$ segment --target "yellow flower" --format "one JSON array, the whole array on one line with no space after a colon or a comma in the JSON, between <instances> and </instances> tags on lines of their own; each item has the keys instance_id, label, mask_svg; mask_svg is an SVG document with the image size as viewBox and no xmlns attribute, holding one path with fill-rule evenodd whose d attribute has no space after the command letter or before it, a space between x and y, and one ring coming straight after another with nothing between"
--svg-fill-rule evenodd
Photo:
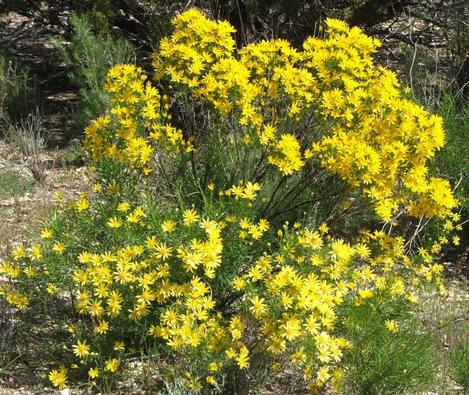
<instances>
[{"instance_id":1,"label":"yellow flower","mask_svg":"<svg viewBox=\"0 0 469 395\"><path fill-rule=\"evenodd\" d=\"M37 245L32 247L31 248L31 256L32 260L38 260L42 258L42 250L41 246Z\"/></svg>"},{"instance_id":2,"label":"yellow flower","mask_svg":"<svg viewBox=\"0 0 469 395\"><path fill-rule=\"evenodd\" d=\"M355 246L356 253L362 258L367 258L370 256L371 252L369 248L364 244L357 244L359 245Z\"/></svg>"},{"instance_id":3,"label":"yellow flower","mask_svg":"<svg viewBox=\"0 0 469 395\"><path fill-rule=\"evenodd\" d=\"M121 310L122 306L123 298L117 291L111 291L109 295L109 297L107 301L108 307L108 314L112 317L114 317L118 315Z\"/></svg>"},{"instance_id":4,"label":"yellow flower","mask_svg":"<svg viewBox=\"0 0 469 395\"><path fill-rule=\"evenodd\" d=\"M76 203L76 208L78 212L86 211L90 206L89 202L86 196L82 196Z\"/></svg>"},{"instance_id":5,"label":"yellow flower","mask_svg":"<svg viewBox=\"0 0 469 395\"><path fill-rule=\"evenodd\" d=\"M291 341L298 337L301 333L301 329L300 322L297 318L293 317L290 317L282 326L283 335L286 339Z\"/></svg>"},{"instance_id":6,"label":"yellow flower","mask_svg":"<svg viewBox=\"0 0 469 395\"><path fill-rule=\"evenodd\" d=\"M23 246L18 246L14 248L12 254L15 260L19 260L19 259L24 257L26 256L26 252Z\"/></svg>"},{"instance_id":7,"label":"yellow flower","mask_svg":"<svg viewBox=\"0 0 469 395\"><path fill-rule=\"evenodd\" d=\"M329 380L331 376L329 372L329 368L327 367L323 367L318 371L317 375L317 379L318 383L324 383Z\"/></svg>"},{"instance_id":8,"label":"yellow flower","mask_svg":"<svg viewBox=\"0 0 469 395\"><path fill-rule=\"evenodd\" d=\"M53 251L59 253L57 254L62 254L64 252L65 248L65 247L64 243L60 242L55 242L52 248Z\"/></svg>"},{"instance_id":9,"label":"yellow flower","mask_svg":"<svg viewBox=\"0 0 469 395\"><path fill-rule=\"evenodd\" d=\"M88 372L88 376L92 379L98 378L100 375L100 373L99 368L95 367L96 368L90 368Z\"/></svg>"},{"instance_id":10,"label":"yellow flower","mask_svg":"<svg viewBox=\"0 0 469 395\"><path fill-rule=\"evenodd\" d=\"M298 239L299 244L305 247L308 247L314 250L314 249L318 249L323 245L323 241L320 234L319 233L315 231L311 231L310 229L305 229L301 234Z\"/></svg>"},{"instance_id":11,"label":"yellow flower","mask_svg":"<svg viewBox=\"0 0 469 395\"><path fill-rule=\"evenodd\" d=\"M239 353L235 359L238 365L241 369L244 369L249 367L249 350L243 345L242 345L239 351Z\"/></svg>"},{"instance_id":12,"label":"yellow flower","mask_svg":"<svg viewBox=\"0 0 469 395\"><path fill-rule=\"evenodd\" d=\"M246 283L245 279L241 277L237 277L233 280L232 284L236 291L241 291L244 287Z\"/></svg>"},{"instance_id":13,"label":"yellow flower","mask_svg":"<svg viewBox=\"0 0 469 395\"><path fill-rule=\"evenodd\" d=\"M115 373L119 368L120 362L118 359L114 358L106 361L105 366L105 371L112 372L110 373Z\"/></svg>"},{"instance_id":14,"label":"yellow flower","mask_svg":"<svg viewBox=\"0 0 469 395\"><path fill-rule=\"evenodd\" d=\"M269 222L265 219L260 219L258 225L259 230L262 232L266 232L269 228Z\"/></svg>"},{"instance_id":15,"label":"yellow flower","mask_svg":"<svg viewBox=\"0 0 469 395\"><path fill-rule=\"evenodd\" d=\"M313 335L317 334L320 328L320 324L319 324L315 315L313 314L311 314L306 321L306 327L311 334Z\"/></svg>"},{"instance_id":16,"label":"yellow flower","mask_svg":"<svg viewBox=\"0 0 469 395\"><path fill-rule=\"evenodd\" d=\"M47 293L52 294L50 295L57 294L59 290L59 289L56 284L50 283L47 287Z\"/></svg>"},{"instance_id":17,"label":"yellow flower","mask_svg":"<svg viewBox=\"0 0 469 395\"><path fill-rule=\"evenodd\" d=\"M276 165L279 169L284 175L290 175L299 170L304 164L304 163L301 157L300 146L298 141L294 135L290 134L283 134L279 140L275 147L277 153L270 156L268 158L269 163Z\"/></svg>"},{"instance_id":18,"label":"yellow flower","mask_svg":"<svg viewBox=\"0 0 469 395\"><path fill-rule=\"evenodd\" d=\"M90 353L90 349L89 345L86 344L86 341L81 342L79 339L77 342L77 344L73 345L73 352L77 357L82 358L83 358L89 355Z\"/></svg>"},{"instance_id":19,"label":"yellow flower","mask_svg":"<svg viewBox=\"0 0 469 395\"><path fill-rule=\"evenodd\" d=\"M395 321L393 320L386 320L385 322L385 326L388 331L394 333L398 331L397 325Z\"/></svg>"},{"instance_id":20,"label":"yellow flower","mask_svg":"<svg viewBox=\"0 0 469 395\"><path fill-rule=\"evenodd\" d=\"M29 265L23 269L24 274L28 277L35 277L38 273L36 268L31 265ZM16 273L13 277L18 277L19 274L19 272L17 276ZM14 271L14 269L12 272L13 275Z\"/></svg>"},{"instance_id":21,"label":"yellow flower","mask_svg":"<svg viewBox=\"0 0 469 395\"><path fill-rule=\"evenodd\" d=\"M257 183L247 182L244 188L242 195L242 197L246 199L252 201L256 199L257 193L261 188L259 184Z\"/></svg>"},{"instance_id":22,"label":"yellow flower","mask_svg":"<svg viewBox=\"0 0 469 395\"><path fill-rule=\"evenodd\" d=\"M248 229L252 227L252 225L251 221L247 218L242 218L240 222L240 225L241 229Z\"/></svg>"},{"instance_id":23,"label":"yellow flower","mask_svg":"<svg viewBox=\"0 0 469 395\"><path fill-rule=\"evenodd\" d=\"M53 236L53 232L49 229L45 228L47 229L43 229L41 233L41 238L46 239L52 238Z\"/></svg>"},{"instance_id":24,"label":"yellow flower","mask_svg":"<svg viewBox=\"0 0 469 395\"><path fill-rule=\"evenodd\" d=\"M60 388L58 389L63 389L66 387L67 383L67 369L63 366L61 366L58 370L56 369L50 371L48 377L53 386Z\"/></svg>"},{"instance_id":25,"label":"yellow flower","mask_svg":"<svg viewBox=\"0 0 469 395\"><path fill-rule=\"evenodd\" d=\"M104 334L108 331L109 327L109 326L108 322L103 320L104 321L98 321L98 324L95 329L95 332L99 334Z\"/></svg>"},{"instance_id":26,"label":"yellow flower","mask_svg":"<svg viewBox=\"0 0 469 395\"><path fill-rule=\"evenodd\" d=\"M195 210L191 209L188 209L184 211L183 216L183 223L185 226L189 226L199 220L199 216Z\"/></svg>"},{"instance_id":27,"label":"yellow flower","mask_svg":"<svg viewBox=\"0 0 469 395\"><path fill-rule=\"evenodd\" d=\"M162 223L161 227L162 231L166 233L173 233L176 228L176 223L172 220L166 220Z\"/></svg>"},{"instance_id":28,"label":"yellow flower","mask_svg":"<svg viewBox=\"0 0 469 395\"><path fill-rule=\"evenodd\" d=\"M92 316L99 317L102 315L103 315L104 310L102 306L100 301L95 300L95 301L92 302L89 307L89 311Z\"/></svg>"},{"instance_id":29,"label":"yellow flower","mask_svg":"<svg viewBox=\"0 0 469 395\"><path fill-rule=\"evenodd\" d=\"M291 359L293 364L300 364L305 362L307 357L305 353L303 348L300 348L302 349L296 351L293 355Z\"/></svg>"},{"instance_id":30,"label":"yellow flower","mask_svg":"<svg viewBox=\"0 0 469 395\"><path fill-rule=\"evenodd\" d=\"M120 341L118 341L114 343L113 350L116 351L121 351L125 350L125 346L124 342Z\"/></svg>"},{"instance_id":31,"label":"yellow flower","mask_svg":"<svg viewBox=\"0 0 469 395\"><path fill-rule=\"evenodd\" d=\"M113 217L109 219L107 223L108 226L113 229L117 229L121 227L122 225L122 221L121 219L116 217Z\"/></svg>"},{"instance_id":32,"label":"yellow flower","mask_svg":"<svg viewBox=\"0 0 469 395\"><path fill-rule=\"evenodd\" d=\"M264 314L265 314L266 310L266 306L264 302L265 300L264 298L260 298L256 295L250 299L251 305L250 310L254 315L257 319L258 318Z\"/></svg>"},{"instance_id":33,"label":"yellow flower","mask_svg":"<svg viewBox=\"0 0 469 395\"><path fill-rule=\"evenodd\" d=\"M326 19L326 23L329 29L332 30L336 30L341 32L345 32L349 30L349 28L346 22L336 19L328 18Z\"/></svg>"},{"instance_id":34,"label":"yellow flower","mask_svg":"<svg viewBox=\"0 0 469 395\"><path fill-rule=\"evenodd\" d=\"M78 257L78 261L81 263L86 264L90 263L92 259L92 257L91 253L87 252L88 251L84 251L80 253Z\"/></svg>"},{"instance_id":35,"label":"yellow flower","mask_svg":"<svg viewBox=\"0 0 469 395\"><path fill-rule=\"evenodd\" d=\"M67 331L72 334L75 334L76 332L76 326L73 324L71 324L67 326Z\"/></svg>"},{"instance_id":36,"label":"yellow flower","mask_svg":"<svg viewBox=\"0 0 469 395\"><path fill-rule=\"evenodd\" d=\"M142 208L142 207L139 206L135 208L133 212L127 215L126 219L129 223L138 224L142 218L146 217L146 215Z\"/></svg>"},{"instance_id":37,"label":"yellow flower","mask_svg":"<svg viewBox=\"0 0 469 395\"><path fill-rule=\"evenodd\" d=\"M170 257L171 255L172 250L170 246L169 248L165 243L161 243L157 245L155 249L156 250L155 255L158 258L162 258L160 259L164 260Z\"/></svg>"},{"instance_id":38,"label":"yellow flower","mask_svg":"<svg viewBox=\"0 0 469 395\"><path fill-rule=\"evenodd\" d=\"M120 203L117 208L117 211L125 213L129 211L130 209L130 204L128 202L124 201L125 202Z\"/></svg>"},{"instance_id":39,"label":"yellow flower","mask_svg":"<svg viewBox=\"0 0 469 395\"><path fill-rule=\"evenodd\" d=\"M364 300L367 299L371 298L373 295L373 294L372 290L366 289L360 289L358 293L359 297Z\"/></svg>"},{"instance_id":40,"label":"yellow flower","mask_svg":"<svg viewBox=\"0 0 469 395\"><path fill-rule=\"evenodd\" d=\"M319 231L323 234L326 234L329 230L329 228L326 223L322 223L319 227L319 229L318 227Z\"/></svg>"}]
</instances>

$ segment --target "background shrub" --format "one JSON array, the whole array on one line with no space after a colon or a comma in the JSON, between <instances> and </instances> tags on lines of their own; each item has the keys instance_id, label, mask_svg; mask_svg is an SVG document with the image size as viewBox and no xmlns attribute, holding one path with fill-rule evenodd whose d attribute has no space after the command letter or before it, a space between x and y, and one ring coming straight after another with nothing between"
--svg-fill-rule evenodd
<instances>
[{"instance_id":1,"label":"background shrub","mask_svg":"<svg viewBox=\"0 0 469 395\"><path fill-rule=\"evenodd\" d=\"M6 136L12 146L17 147L20 151L25 159L27 168L31 171L34 179L39 182L43 182L45 178L45 170L46 165L42 160L41 155L46 147L46 141L43 135L44 130L41 116L38 109L34 112L30 112L27 117L21 119L17 124L9 124Z\"/></svg>"},{"instance_id":2,"label":"background shrub","mask_svg":"<svg viewBox=\"0 0 469 395\"><path fill-rule=\"evenodd\" d=\"M435 351L430 333L425 332L414 313L407 305L378 296L361 305L347 305L345 326L346 337L350 339L354 346L347 352L344 358L344 382L346 393L359 395L397 394L419 392L430 386L434 379L435 367ZM393 322L398 322L394 330Z\"/></svg>"},{"instance_id":3,"label":"background shrub","mask_svg":"<svg viewBox=\"0 0 469 395\"><path fill-rule=\"evenodd\" d=\"M70 19L71 27L71 34L70 43L56 42L57 47L63 60L72 65L72 70L69 74L70 80L79 87L79 102L77 112L77 118L80 128L84 126L92 119L105 112L109 104L109 97L103 89L104 80L108 69L115 64L134 61L134 49L127 39L112 36L109 31L94 31L90 17L86 14L73 13Z\"/></svg>"},{"instance_id":4,"label":"background shrub","mask_svg":"<svg viewBox=\"0 0 469 395\"><path fill-rule=\"evenodd\" d=\"M450 375L452 379L462 386L465 394L469 393L469 344L462 342L457 344L455 349L450 353L449 358L449 363Z\"/></svg>"},{"instance_id":5,"label":"background shrub","mask_svg":"<svg viewBox=\"0 0 469 395\"><path fill-rule=\"evenodd\" d=\"M0 52L0 125L3 136L7 125L17 122L22 118L27 116L28 112L36 108L39 101L38 92L35 81L29 69L13 58L9 58Z\"/></svg>"},{"instance_id":6,"label":"background shrub","mask_svg":"<svg viewBox=\"0 0 469 395\"><path fill-rule=\"evenodd\" d=\"M445 148L441 150L435 158L433 165L437 172L452 180L454 185L458 185L455 192L461 202L461 207L466 210L468 209L469 172L468 168L464 164L469 161L469 147L465 143L469 134L469 107L459 106L453 94L448 93L444 95L441 101L441 113L444 120L447 144Z\"/></svg>"}]
</instances>

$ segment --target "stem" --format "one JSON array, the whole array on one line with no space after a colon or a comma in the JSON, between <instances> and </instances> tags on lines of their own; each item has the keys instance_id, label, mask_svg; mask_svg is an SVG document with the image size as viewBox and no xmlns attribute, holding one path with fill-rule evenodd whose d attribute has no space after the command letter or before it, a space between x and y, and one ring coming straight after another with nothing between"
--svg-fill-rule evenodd
<instances>
[{"instance_id":1,"label":"stem","mask_svg":"<svg viewBox=\"0 0 469 395\"><path fill-rule=\"evenodd\" d=\"M282 210L276 213L269 218L271 220L279 216L296 209L304 205L309 204L313 204L322 200L334 197L340 195L340 193L335 193L330 195L319 197L321 198L305 201L304 201L288 208L289 209Z\"/></svg>"},{"instance_id":2,"label":"stem","mask_svg":"<svg viewBox=\"0 0 469 395\"><path fill-rule=\"evenodd\" d=\"M280 181L275 188L268 202L264 208L261 213L261 217L264 217L265 214L269 208L273 200L280 188L286 180L287 178L286 174L285 176L284 175L280 180Z\"/></svg>"},{"instance_id":3,"label":"stem","mask_svg":"<svg viewBox=\"0 0 469 395\"><path fill-rule=\"evenodd\" d=\"M174 198L176 195L175 191L173 188L172 184L169 179L169 178L166 173L162 162L159 155L156 155L156 158L158 162L162 174Z\"/></svg>"}]
</instances>

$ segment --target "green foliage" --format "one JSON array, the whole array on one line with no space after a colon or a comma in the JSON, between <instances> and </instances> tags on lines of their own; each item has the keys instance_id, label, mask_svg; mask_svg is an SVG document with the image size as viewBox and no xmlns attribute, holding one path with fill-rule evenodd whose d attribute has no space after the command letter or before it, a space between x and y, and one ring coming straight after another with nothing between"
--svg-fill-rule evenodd
<instances>
[{"instance_id":1,"label":"green foliage","mask_svg":"<svg viewBox=\"0 0 469 395\"><path fill-rule=\"evenodd\" d=\"M431 172L437 175L445 178L451 180L451 184L455 187L454 194L460 203L460 214L462 218L467 219L469 214L469 168L467 165L469 162L469 146L467 143L469 135L469 106L462 106L458 104L454 94L446 91L438 101L438 110L443 118L446 135L446 144L435 156L430 168ZM446 249L446 257L451 261L456 262L464 251L467 245L468 224L467 223L457 229L462 233L457 238L454 247L456 248ZM441 227L432 225L425 232L429 239L435 239L441 232Z\"/></svg>"},{"instance_id":2,"label":"green foliage","mask_svg":"<svg viewBox=\"0 0 469 395\"><path fill-rule=\"evenodd\" d=\"M406 392L423 390L432 383L435 368L433 356L432 339L420 326L408 305L387 299L385 295L376 297L361 305L349 305L345 314L348 318L345 326L346 336L353 343L353 347L345 354L343 362L346 367L344 377L346 393L352 395L372 395L401 394ZM390 329L386 326L398 321L395 331Z\"/></svg>"},{"instance_id":3,"label":"green foliage","mask_svg":"<svg viewBox=\"0 0 469 395\"><path fill-rule=\"evenodd\" d=\"M87 15L95 30L101 33L107 34L111 33L112 29L112 23L118 14L119 10L119 6L115 4L112 0L95 0L90 3L91 8L88 12ZM81 3L78 0L77 3ZM131 6L129 3L129 9Z\"/></svg>"},{"instance_id":4,"label":"green foliage","mask_svg":"<svg viewBox=\"0 0 469 395\"><path fill-rule=\"evenodd\" d=\"M3 199L21 196L28 192L33 190L34 184L31 180L23 176L15 171L6 171L1 173L0 174L0 199Z\"/></svg>"},{"instance_id":5,"label":"green foliage","mask_svg":"<svg viewBox=\"0 0 469 395\"><path fill-rule=\"evenodd\" d=\"M37 104L37 89L33 78L29 69L21 64L15 59L11 59L0 53L0 126L4 126L9 121L16 121L27 114L28 111Z\"/></svg>"},{"instance_id":6,"label":"green foliage","mask_svg":"<svg viewBox=\"0 0 469 395\"><path fill-rule=\"evenodd\" d=\"M461 202L462 207L469 209L469 169L467 165L469 162L469 147L468 143L469 131L469 106L459 109L456 101L453 95L448 93L443 96L441 103L441 113L443 117L446 133L446 145L437 155L434 161L434 165L440 174L453 181L453 185L459 185L455 192L456 195Z\"/></svg>"},{"instance_id":7,"label":"green foliage","mask_svg":"<svg viewBox=\"0 0 469 395\"><path fill-rule=\"evenodd\" d=\"M76 141L72 141L70 145L62 152L61 151L57 157L57 161L59 165L64 166L79 166L84 164L85 158L85 153L80 143Z\"/></svg>"},{"instance_id":8,"label":"green foliage","mask_svg":"<svg viewBox=\"0 0 469 395\"><path fill-rule=\"evenodd\" d=\"M70 20L72 28L71 43L57 42L56 45L63 60L73 65L74 69L69 75L71 81L79 87L79 101L77 118L81 126L85 125L93 118L106 111L110 99L103 89L104 78L109 67L116 64L132 61L134 57L134 48L126 39L112 36L108 33L94 32L91 18L85 14L72 14Z\"/></svg>"},{"instance_id":9,"label":"green foliage","mask_svg":"<svg viewBox=\"0 0 469 395\"><path fill-rule=\"evenodd\" d=\"M451 378L464 388L464 393L469 395L469 343L464 343L460 342L453 351L449 354L449 364L450 374Z\"/></svg>"}]
</instances>

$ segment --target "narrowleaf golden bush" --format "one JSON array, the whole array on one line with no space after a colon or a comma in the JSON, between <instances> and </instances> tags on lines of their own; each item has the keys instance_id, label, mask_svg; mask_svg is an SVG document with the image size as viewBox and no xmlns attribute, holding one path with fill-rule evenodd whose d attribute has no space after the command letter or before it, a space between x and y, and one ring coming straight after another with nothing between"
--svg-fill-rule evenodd
<instances>
[{"instance_id":1,"label":"narrowleaf golden bush","mask_svg":"<svg viewBox=\"0 0 469 395\"><path fill-rule=\"evenodd\" d=\"M322 388L340 389L346 364L345 351L355 347L345 328L353 322L344 306L365 306L375 296L407 306L418 304L418 290L433 284L443 293L442 267L433 257L460 219L452 210L458 205L446 180L427 177L427 161L445 142L440 118L404 98L394 73L373 64L372 57L380 43L338 20L328 20L324 38L309 38L300 51L283 40L260 41L237 50L229 23L210 20L194 8L173 19L174 35L162 40L154 57L155 77L150 79L135 65L119 65L111 68L104 83L112 101L110 110L86 127L84 143L92 161L89 172L96 185L76 201L58 201L57 212L34 245L18 246L0 269L11 281L1 291L8 302L23 310L40 300L46 303L67 303L76 316L68 319L68 357L48 374L53 386L64 388L85 371L92 386L108 381L125 368L127 357L156 352L168 361L168 376L181 380L192 390L220 388L231 371L255 377L260 368L274 372L284 365L313 392ZM442 231L425 249L419 238L428 221L442 222ZM398 331L401 325L390 316L383 324L389 333Z\"/></svg>"}]
</instances>

